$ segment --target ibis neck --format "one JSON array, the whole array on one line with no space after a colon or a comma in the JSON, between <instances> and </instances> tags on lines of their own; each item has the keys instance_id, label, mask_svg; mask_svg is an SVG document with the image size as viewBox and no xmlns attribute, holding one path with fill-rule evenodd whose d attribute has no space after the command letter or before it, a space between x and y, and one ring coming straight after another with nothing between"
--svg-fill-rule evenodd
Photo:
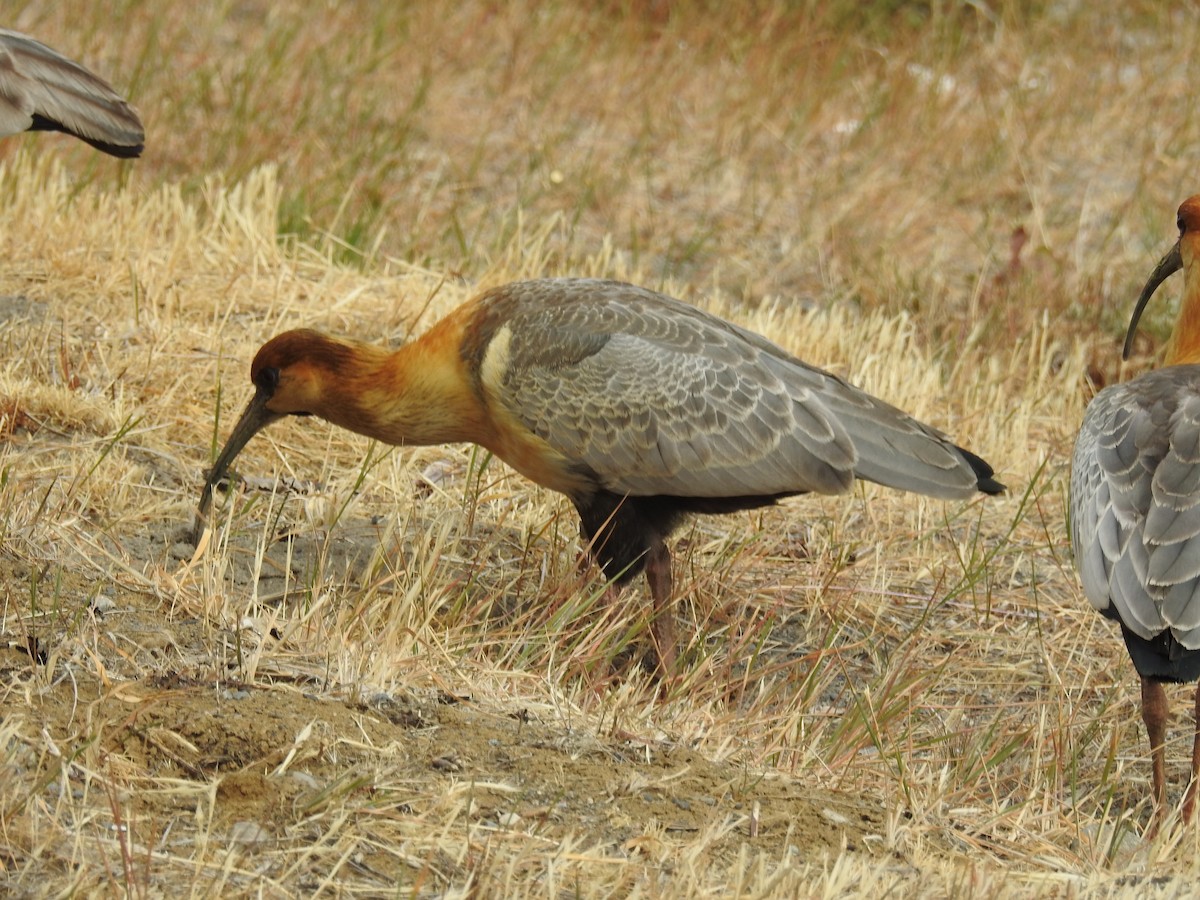
<instances>
[{"instance_id":1,"label":"ibis neck","mask_svg":"<svg viewBox=\"0 0 1200 900\"><path fill-rule=\"evenodd\" d=\"M1200 363L1200 266L1192 265L1184 265L1184 289L1177 320L1167 347L1164 361L1165 365L1179 365Z\"/></svg>"},{"instance_id":2,"label":"ibis neck","mask_svg":"<svg viewBox=\"0 0 1200 900\"><path fill-rule=\"evenodd\" d=\"M457 369L461 366L456 355L440 353L437 347L419 339L392 352L364 344L356 345L352 363L328 384L321 416L342 427L394 445L423 445L478 440L480 415L479 404L470 389L468 380Z\"/></svg>"}]
</instances>

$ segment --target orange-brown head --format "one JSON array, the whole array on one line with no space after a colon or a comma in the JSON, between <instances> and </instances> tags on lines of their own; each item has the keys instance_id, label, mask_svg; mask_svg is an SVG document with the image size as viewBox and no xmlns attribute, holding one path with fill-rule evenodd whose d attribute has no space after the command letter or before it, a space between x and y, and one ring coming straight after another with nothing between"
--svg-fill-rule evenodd
<instances>
[{"instance_id":1,"label":"orange-brown head","mask_svg":"<svg viewBox=\"0 0 1200 900\"><path fill-rule=\"evenodd\" d=\"M265 408L282 415L323 415L328 398L329 388L345 377L354 366L359 352L355 345L337 340L312 329L299 329L282 333L271 339L258 350L251 365L251 380L257 390L268 394L264 401Z\"/></svg>"},{"instance_id":2,"label":"orange-brown head","mask_svg":"<svg viewBox=\"0 0 1200 900\"><path fill-rule=\"evenodd\" d=\"M1169 365L1200 361L1200 267L1195 266L1200 252L1200 195L1193 195L1180 204L1177 215L1178 240L1156 266L1149 277L1135 306L1128 329L1123 350L1123 358L1128 358L1141 314L1154 292L1165 279L1182 268L1185 273L1185 282L1178 320L1172 334L1165 361Z\"/></svg>"},{"instance_id":3,"label":"orange-brown head","mask_svg":"<svg viewBox=\"0 0 1200 900\"><path fill-rule=\"evenodd\" d=\"M364 358L373 355L369 348L340 341L308 328L285 332L271 339L258 350L251 366L251 380L255 387L255 394L244 410L207 477L200 501L200 523L206 515L213 489L225 476L232 462L253 436L268 425L288 415L315 415L351 427L342 383L363 366Z\"/></svg>"}]
</instances>

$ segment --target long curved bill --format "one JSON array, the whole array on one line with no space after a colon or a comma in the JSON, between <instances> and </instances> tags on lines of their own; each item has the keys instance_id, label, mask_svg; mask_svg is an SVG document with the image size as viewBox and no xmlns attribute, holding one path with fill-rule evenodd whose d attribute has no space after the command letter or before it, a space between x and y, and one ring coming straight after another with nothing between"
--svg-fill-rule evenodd
<instances>
[{"instance_id":1,"label":"long curved bill","mask_svg":"<svg viewBox=\"0 0 1200 900\"><path fill-rule=\"evenodd\" d=\"M197 518L193 531L193 543L198 542L202 534L215 487L226 475L230 465L244 447L256 433L284 416L267 408L266 404L271 398L272 392L258 389L236 423L216 461L209 472L200 499Z\"/></svg>"},{"instance_id":2,"label":"long curved bill","mask_svg":"<svg viewBox=\"0 0 1200 900\"><path fill-rule=\"evenodd\" d=\"M1123 359L1127 360L1130 355L1137 325L1141 315L1148 301L1160 284L1169 276L1182 268L1180 246L1178 241L1160 261L1150 275L1135 306L1125 339L1123 350Z\"/></svg>"}]
</instances>

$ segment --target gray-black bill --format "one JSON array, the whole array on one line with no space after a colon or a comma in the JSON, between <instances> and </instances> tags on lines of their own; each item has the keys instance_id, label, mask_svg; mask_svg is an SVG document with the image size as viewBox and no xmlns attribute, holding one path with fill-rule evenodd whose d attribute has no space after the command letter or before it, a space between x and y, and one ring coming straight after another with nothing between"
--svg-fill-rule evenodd
<instances>
[{"instance_id":1,"label":"gray-black bill","mask_svg":"<svg viewBox=\"0 0 1200 900\"><path fill-rule=\"evenodd\" d=\"M1182 268L1180 246L1178 241L1159 262L1149 277L1136 304L1127 332L1123 349L1123 359L1127 360L1130 355L1137 325L1141 315L1148 301L1160 284L1169 276Z\"/></svg>"},{"instance_id":2,"label":"gray-black bill","mask_svg":"<svg viewBox=\"0 0 1200 900\"><path fill-rule=\"evenodd\" d=\"M253 436L263 428L284 416L269 409L266 405L273 393L259 388L235 425L216 461L209 471L200 499L197 518L193 532L193 543L198 542L202 533L215 487L225 477L232 462Z\"/></svg>"}]
</instances>

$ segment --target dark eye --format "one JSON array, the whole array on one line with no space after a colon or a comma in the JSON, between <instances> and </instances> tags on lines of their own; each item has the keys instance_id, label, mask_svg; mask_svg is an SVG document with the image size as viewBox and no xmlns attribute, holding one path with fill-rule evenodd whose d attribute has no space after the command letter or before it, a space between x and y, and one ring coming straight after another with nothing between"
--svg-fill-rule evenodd
<instances>
[{"instance_id":1,"label":"dark eye","mask_svg":"<svg viewBox=\"0 0 1200 900\"><path fill-rule=\"evenodd\" d=\"M1184 220L1182 216L1177 216L1177 227L1181 236L1182 236L1185 230L1185 224Z\"/></svg>"},{"instance_id":2,"label":"dark eye","mask_svg":"<svg viewBox=\"0 0 1200 900\"><path fill-rule=\"evenodd\" d=\"M267 367L260 370L255 377L255 384L260 389L268 392L272 392L278 387L280 376L280 370L275 367Z\"/></svg>"}]
</instances>

